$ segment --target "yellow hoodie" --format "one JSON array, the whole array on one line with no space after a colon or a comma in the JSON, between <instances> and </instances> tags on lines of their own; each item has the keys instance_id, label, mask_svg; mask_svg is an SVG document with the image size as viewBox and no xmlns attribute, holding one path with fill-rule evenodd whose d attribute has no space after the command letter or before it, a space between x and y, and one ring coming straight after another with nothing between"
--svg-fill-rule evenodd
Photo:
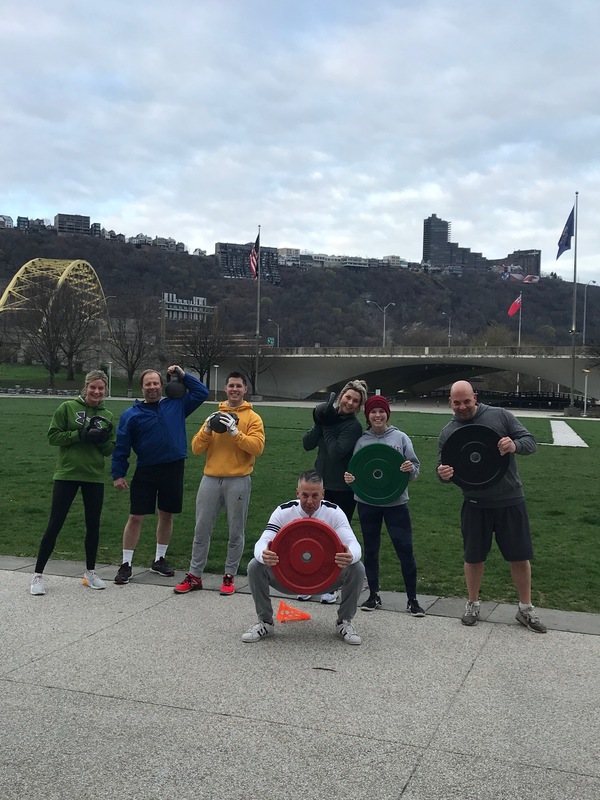
<instances>
[{"instance_id":1,"label":"yellow hoodie","mask_svg":"<svg viewBox=\"0 0 600 800\"><path fill-rule=\"evenodd\" d=\"M207 454L203 474L214 477L237 477L249 475L253 471L255 458L263 453L265 440L264 427L261 417L254 411L251 402L244 401L239 407L231 408L225 401L219 404L219 411L237 415L239 419L237 424L238 432L234 437L227 431L221 434L206 431L206 420L192 440L192 450L195 455Z\"/></svg>"}]
</instances>

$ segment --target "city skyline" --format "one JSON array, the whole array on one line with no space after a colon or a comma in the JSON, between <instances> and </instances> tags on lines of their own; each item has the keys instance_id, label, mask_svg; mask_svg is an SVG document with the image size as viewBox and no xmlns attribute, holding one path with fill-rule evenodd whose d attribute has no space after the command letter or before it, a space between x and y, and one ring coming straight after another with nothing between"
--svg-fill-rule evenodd
<instances>
[{"instance_id":1,"label":"city skyline","mask_svg":"<svg viewBox=\"0 0 600 800\"><path fill-rule=\"evenodd\" d=\"M132 236L145 231L211 252L216 241L253 241L260 223L264 241L279 247L299 247L316 253L353 254L377 258L392 254L417 263L422 253L422 221L434 212L453 224L453 239L491 259L534 247L542 252L541 270L573 279L573 251L556 260L557 241L579 190L578 280L600 280L600 232L594 223L600 199L597 147L598 107L596 80L600 12L595 0L566 5L558 0L507 1L500 7L477 0L399 0L306 2L271 0L189 3L173 0L167 10L155 0L135 0L125 5L108 0L98 8L77 8L68 0L7 0L0 24L0 145L4 156L2 213L27 209L31 218L82 209L109 229Z\"/></svg>"}]
</instances>

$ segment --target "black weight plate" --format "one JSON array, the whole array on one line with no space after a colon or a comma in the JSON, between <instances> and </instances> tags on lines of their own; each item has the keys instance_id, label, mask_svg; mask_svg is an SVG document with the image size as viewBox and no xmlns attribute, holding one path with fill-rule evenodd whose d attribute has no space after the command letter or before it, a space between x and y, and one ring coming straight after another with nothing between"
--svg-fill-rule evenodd
<instances>
[{"instance_id":1,"label":"black weight plate","mask_svg":"<svg viewBox=\"0 0 600 800\"><path fill-rule=\"evenodd\" d=\"M399 451L385 444L373 444L358 450L352 457L349 464L348 471L355 476L355 481L349 485L357 496L366 503L377 505L383 505L394 501L403 493L409 483L409 472L400 472L400 467L405 458Z\"/></svg>"},{"instance_id":2,"label":"black weight plate","mask_svg":"<svg viewBox=\"0 0 600 800\"><path fill-rule=\"evenodd\" d=\"M503 478L508 468L510 461L509 455L502 456L498 449L498 443L501 437L497 432L487 426L476 424L466 424L452 433L443 446L441 454L441 463L454 467L453 482L465 489L483 489L491 486Z\"/></svg>"}]
</instances>

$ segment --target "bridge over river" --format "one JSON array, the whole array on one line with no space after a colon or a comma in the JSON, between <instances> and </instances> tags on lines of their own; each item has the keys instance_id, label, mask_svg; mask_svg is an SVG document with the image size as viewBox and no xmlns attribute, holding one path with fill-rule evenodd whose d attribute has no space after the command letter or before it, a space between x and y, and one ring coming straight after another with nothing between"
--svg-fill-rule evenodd
<instances>
[{"instance_id":1,"label":"bridge over river","mask_svg":"<svg viewBox=\"0 0 600 800\"><path fill-rule=\"evenodd\" d=\"M500 371L509 371L560 384L561 391L570 391L573 362L572 348L532 347L442 347L346 348L265 348L261 349L258 391L260 395L283 399L306 399L316 392L326 389L337 390L350 378L365 378L371 390L378 389L389 397L401 392L416 396L441 388L454 381ZM590 369L598 360L590 357L584 348L577 348L575 354L575 391L584 393L584 369ZM588 396L600 398L600 368L592 368L588 377ZM219 365L219 377L240 367L239 359L232 358ZM246 352L243 361L249 360Z\"/></svg>"}]
</instances>

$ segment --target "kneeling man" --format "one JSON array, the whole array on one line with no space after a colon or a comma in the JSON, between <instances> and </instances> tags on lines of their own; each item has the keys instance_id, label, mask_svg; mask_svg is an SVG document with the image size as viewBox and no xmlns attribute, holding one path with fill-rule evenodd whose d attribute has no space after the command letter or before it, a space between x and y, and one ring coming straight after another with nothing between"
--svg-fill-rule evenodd
<instances>
[{"instance_id":1,"label":"kneeling man","mask_svg":"<svg viewBox=\"0 0 600 800\"><path fill-rule=\"evenodd\" d=\"M277 553L269 549L274 537L283 526L297 519L315 519L327 524L336 531L344 547L344 552L337 553L334 558L335 564L343 569L338 578L326 591L331 593L341 588L341 601L339 606L335 634L347 644L359 645L363 642L351 623L356 612L359 597L362 591L365 574L364 566L360 560L361 548L344 512L335 504L325 500L323 481L318 473L312 470L302 474L299 479L296 494L297 499L278 506L271 515L264 531L254 548L254 557L248 565L248 576L249 586L255 603L258 620L242 637L242 641L249 643L274 635L273 610L270 594L270 585L283 594L294 594L277 582L272 569L280 561Z\"/></svg>"}]
</instances>

